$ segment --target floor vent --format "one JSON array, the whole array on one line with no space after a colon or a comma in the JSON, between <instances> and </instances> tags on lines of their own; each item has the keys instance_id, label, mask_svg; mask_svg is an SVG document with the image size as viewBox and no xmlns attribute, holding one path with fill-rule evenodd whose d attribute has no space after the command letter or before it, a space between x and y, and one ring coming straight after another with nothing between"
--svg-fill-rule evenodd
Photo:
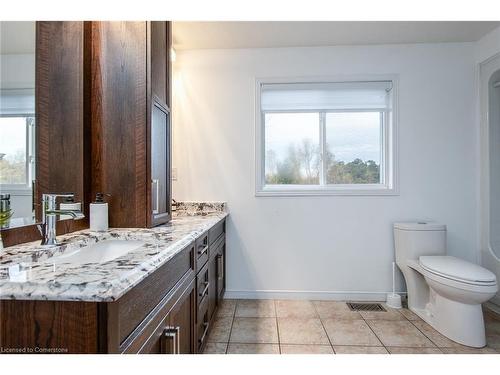
<instances>
[{"instance_id":1,"label":"floor vent","mask_svg":"<svg viewBox=\"0 0 500 375\"><path fill-rule=\"evenodd\" d=\"M380 303L364 303L348 302L347 304L351 311L377 311L384 312L386 311Z\"/></svg>"}]
</instances>

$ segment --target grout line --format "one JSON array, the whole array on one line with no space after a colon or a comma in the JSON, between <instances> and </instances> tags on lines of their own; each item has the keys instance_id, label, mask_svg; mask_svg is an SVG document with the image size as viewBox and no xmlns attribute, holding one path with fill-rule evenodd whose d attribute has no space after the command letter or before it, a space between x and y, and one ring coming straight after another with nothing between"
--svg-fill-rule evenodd
<instances>
[{"instance_id":1,"label":"grout line","mask_svg":"<svg viewBox=\"0 0 500 375\"><path fill-rule=\"evenodd\" d=\"M360 312L361 317L370 330L372 331L375 336L379 341L384 349L390 354L391 354L389 350L380 338L375 332L363 315Z\"/></svg>"},{"instance_id":2,"label":"grout line","mask_svg":"<svg viewBox=\"0 0 500 375\"><path fill-rule=\"evenodd\" d=\"M440 348L426 333L413 323L413 321L408 320L412 325L413 326L421 333L436 347L440 349Z\"/></svg>"},{"instance_id":3,"label":"grout line","mask_svg":"<svg viewBox=\"0 0 500 375\"><path fill-rule=\"evenodd\" d=\"M238 300L235 300L235 304L234 309L232 316L231 326L230 330L225 354L228 354L229 345L231 337L233 327L235 318L236 310L237 310Z\"/></svg>"},{"instance_id":4,"label":"grout line","mask_svg":"<svg viewBox=\"0 0 500 375\"><path fill-rule=\"evenodd\" d=\"M333 354L336 354L333 344L329 336L325 326L324 327L323 319L320 314L316 306L317 305L313 303L315 302L311 302L317 314L324 331L328 340L330 344L330 346L333 352Z\"/></svg>"},{"instance_id":5,"label":"grout line","mask_svg":"<svg viewBox=\"0 0 500 375\"><path fill-rule=\"evenodd\" d=\"M389 348L427 349L437 349L444 354L444 349L448 348L438 346L431 338L431 337L418 327L413 320L411 320L400 311L396 310L397 313L401 315L404 319L396 321L407 321L434 345L433 347L419 347L408 345L400 345L386 346L372 328L369 323L371 321L379 321L394 322L393 320L377 319L367 319L361 314L359 314L360 318L356 320L363 320L379 341L382 346L372 346L375 347L383 347L391 355ZM229 337L227 342L220 342L226 344L226 349L225 354L228 354L231 336L234 325L239 300L235 298L235 304L233 312L231 316L231 326L229 332ZM273 299L273 302L278 339L277 345L279 349L279 353L282 354L281 346L282 346L280 335L277 311L276 300ZM326 334L334 355L336 353L332 342L325 327L324 322L327 318L322 319L315 304L313 303L314 308L319 319ZM232 342L236 344L267 344L276 345L276 343L266 343ZM371 345L361 345L358 344L354 345L338 345L341 346L361 347L365 346L367 347ZM310 345L324 346L327 344L312 344ZM288 345L305 345L303 344L285 344ZM344 319L348 321L353 319ZM498 349L492 348L498 352Z\"/></svg>"},{"instance_id":6,"label":"grout line","mask_svg":"<svg viewBox=\"0 0 500 375\"><path fill-rule=\"evenodd\" d=\"M274 312L275 316L276 325L278 338L278 346L280 356L282 354L281 349L281 344L279 326L277 313L276 304L276 300L273 299Z\"/></svg>"}]
</instances>

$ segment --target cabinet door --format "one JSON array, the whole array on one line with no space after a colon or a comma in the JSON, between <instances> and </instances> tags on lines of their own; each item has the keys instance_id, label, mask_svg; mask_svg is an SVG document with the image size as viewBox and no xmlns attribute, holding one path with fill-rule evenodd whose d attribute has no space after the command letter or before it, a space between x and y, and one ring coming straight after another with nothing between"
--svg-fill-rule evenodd
<instances>
[{"instance_id":1,"label":"cabinet door","mask_svg":"<svg viewBox=\"0 0 500 375\"><path fill-rule=\"evenodd\" d=\"M167 37L167 21L151 21L151 87L153 95L157 96L162 104L168 105L167 82L168 67L167 64L169 49Z\"/></svg>"},{"instance_id":2,"label":"cabinet door","mask_svg":"<svg viewBox=\"0 0 500 375\"><path fill-rule=\"evenodd\" d=\"M175 354L176 346L176 338L177 330L173 327L168 326L169 316L166 316L162 322L157 328L153 334L142 347L139 352L139 354Z\"/></svg>"},{"instance_id":3,"label":"cabinet door","mask_svg":"<svg viewBox=\"0 0 500 375\"><path fill-rule=\"evenodd\" d=\"M177 354L191 354L195 352L195 316L196 306L195 281L193 280L190 285L175 304L169 315L169 326L175 336L175 347L174 352Z\"/></svg>"},{"instance_id":4,"label":"cabinet door","mask_svg":"<svg viewBox=\"0 0 500 375\"><path fill-rule=\"evenodd\" d=\"M170 216L170 192L171 188L170 181L170 126L169 111L157 102L154 102L152 109L151 132L151 198L152 224L155 225L161 224L169 220Z\"/></svg>"},{"instance_id":5,"label":"cabinet door","mask_svg":"<svg viewBox=\"0 0 500 375\"><path fill-rule=\"evenodd\" d=\"M216 308L217 302L217 256L212 256L209 261L208 268L209 287L208 294L208 315L211 320Z\"/></svg>"}]
</instances>

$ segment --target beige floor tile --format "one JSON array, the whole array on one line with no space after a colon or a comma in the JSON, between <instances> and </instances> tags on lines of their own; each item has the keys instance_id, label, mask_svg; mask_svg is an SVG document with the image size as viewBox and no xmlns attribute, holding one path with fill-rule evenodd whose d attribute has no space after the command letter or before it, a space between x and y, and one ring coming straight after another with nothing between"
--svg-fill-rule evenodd
<instances>
[{"instance_id":1,"label":"beige floor tile","mask_svg":"<svg viewBox=\"0 0 500 375\"><path fill-rule=\"evenodd\" d=\"M279 339L282 344L330 344L326 333L320 319L316 318L303 319L301 318L278 318Z\"/></svg>"},{"instance_id":2,"label":"beige floor tile","mask_svg":"<svg viewBox=\"0 0 500 375\"><path fill-rule=\"evenodd\" d=\"M446 354L497 354L499 353L492 348L488 348L488 347L478 349L474 348L464 347L466 348L441 348L442 352Z\"/></svg>"},{"instance_id":3,"label":"beige floor tile","mask_svg":"<svg viewBox=\"0 0 500 375\"><path fill-rule=\"evenodd\" d=\"M384 347L380 346L334 346L335 353L338 354L388 354L387 350Z\"/></svg>"},{"instance_id":4,"label":"beige floor tile","mask_svg":"<svg viewBox=\"0 0 500 375\"><path fill-rule=\"evenodd\" d=\"M227 347L228 343L218 343L208 342L205 347L203 353L204 354L225 354L226 352Z\"/></svg>"},{"instance_id":5,"label":"beige floor tile","mask_svg":"<svg viewBox=\"0 0 500 375\"><path fill-rule=\"evenodd\" d=\"M285 345L281 345L281 354L334 354L332 347L329 345L296 345L298 344L292 345L287 344Z\"/></svg>"},{"instance_id":6,"label":"beige floor tile","mask_svg":"<svg viewBox=\"0 0 500 375\"><path fill-rule=\"evenodd\" d=\"M228 347L227 354L280 354L279 344L251 344L235 343L231 343Z\"/></svg>"},{"instance_id":7,"label":"beige floor tile","mask_svg":"<svg viewBox=\"0 0 500 375\"><path fill-rule=\"evenodd\" d=\"M406 308L401 308L403 309L399 309L399 312L407 319L411 321L417 321L421 320L421 318L413 312L410 310Z\"/></svg>"},{"instance_id":8,"label":"beige floor tile","mask_svg":"<svg viewBox=\"0 0 500 375\"><path fill-rule=\"evenodd\" d=\"M396 347L389 347L387 348L391 354L443 354L441 350L438 348L421 348L423 347L418 348Z\"/></svg>"},{"instance_id":9,"label":"beige floor tile","mask_svg":"<svg viewBox=\"0 0 500 375\"><path fill-rule=\"evenodd\" d=\"M385 311L360 311L361 316L366 320L389 320L391 321L406 320L405 316L400 313L398 309L393 309L384 304L381 305L387 310Z\"/></svg>"},{"instance_id":10,"label":"beige floor tile","mask_svg":"<svg viewBox=\"0 0 500 375\"><path fill-rule=\"evenodd\" d=\"M435 347L435 345L410 322L406 320L402 321L369 320L367 322L384 345L385 346L410 347Z\"/></svg>"},{"instance_id":11,"label":"beige floor tile","mask_svg":"<svg viewBox=\"0 0 500 375\"><path fill-rule=\"evenodd\" d=\"M215 320L214 325L208 337L207 342L219 342L221 343L228 342L231 330L231 326L233 321L233 317L220 317Z\"/></svg>"},{"instance_id":12,"label":"beige floor tile","mask_svg":"<svg viewBox=\"0 0 500 375\"><path fill-rule=\"evenodd\" d=\"M333 301L313 301L315 308L321 319L362 319L361 315L355 311L351 311L345 302Z\"/></svg>"},{"instance_id":13,"label":"beige floor tile","mask_svg":"<svg viewBox=\"0 0 500 375\"><path fill-rule=\"evenodd\" d=\"M235 317L276 317L276 314L274 300L239 300L237 303Z\"/></svg>"},{"instance_id":14,"label":"beige floor tile","mask_svg":"<svg viewBox=\"0 0 500 375\"><path fill-rule=\"evenodd\" d=\"M346 345L369 346L382 346L381 342L380 342L370 328L364 320L348 320L326 319L323 323L332 344L341 346Z\"/></svg>"},{"instance_id":15,"label":"beige floor tile","mask_svg":"<svg viewBox=\"0 0 500 375\"><path fill-rule=\"evenodd\" d=\"M455 347L458 348L462 347L462 345L451 340L444 336L433 328L428 324L421 320L419 321L413 321L412 323L426 336L437 346L441 348L446 347L451 348Z\"/></svg>"},{"instance_id":16,"label":"beige floor tile","mask_svg":"<svg viewBox=\"0 0 500 375\"><path fill-rule=\"evenodd\" d=\"M276 322L276 318L235 318L234 321L231 333L230 342L235 343L279 343L277 326Z\"/></svg>"},{"instance_id":17,"label":"beige floor tile","mask_svg":"<svg viewBox=\"0 0 500 375\"><path fill-rule=\"evenodd\" d=\"M276 310L277 316L282 318L286 317L309 318L317 318L318 316L312 302L303 300L275 300L276 306Z\"/></svg>"},{"instance_id":18,"label":"beige floor tile","mask_svg":"<svg viewBox=\"0 0 500 375\"><path fill-rule=\"evenodd\" d=\"M237 300L231 299L223 299L221 303L217 310L217 317L228 317L228 316L232 317L234 316Z\"/></svg>"}]
</instances>

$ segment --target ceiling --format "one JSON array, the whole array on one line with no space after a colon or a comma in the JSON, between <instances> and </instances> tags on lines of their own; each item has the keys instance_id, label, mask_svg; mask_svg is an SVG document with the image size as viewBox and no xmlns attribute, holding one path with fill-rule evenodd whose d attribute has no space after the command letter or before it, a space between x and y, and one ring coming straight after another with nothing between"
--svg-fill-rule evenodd
<instances>
[{"instance_id":1,"label":"ceiling","mask_svg":"<svg viewBox=\"0 0 500 375\"><path fill-rule=\"evenodd\" d=\"M500 26L500 22L487 22L465 21L448 22L424 21L420 22L352 21L311 22L295 21L288 21L276 22L262 21L246 22L173 22L173 41L175 49L246 48L287 47L308 46L353 45L388 44L463 42L471 42L476 41L492 30Z\"/></svg>"},{"instance_id":2,"label":"ceiling","mask_svg":"<svg viewBox=\"0 0 500 375\"><path fill-rule=\"evenodd\" d=\"M35 21L0 21L0 54L35 54Z\"/></svg>"}]
</instances>

